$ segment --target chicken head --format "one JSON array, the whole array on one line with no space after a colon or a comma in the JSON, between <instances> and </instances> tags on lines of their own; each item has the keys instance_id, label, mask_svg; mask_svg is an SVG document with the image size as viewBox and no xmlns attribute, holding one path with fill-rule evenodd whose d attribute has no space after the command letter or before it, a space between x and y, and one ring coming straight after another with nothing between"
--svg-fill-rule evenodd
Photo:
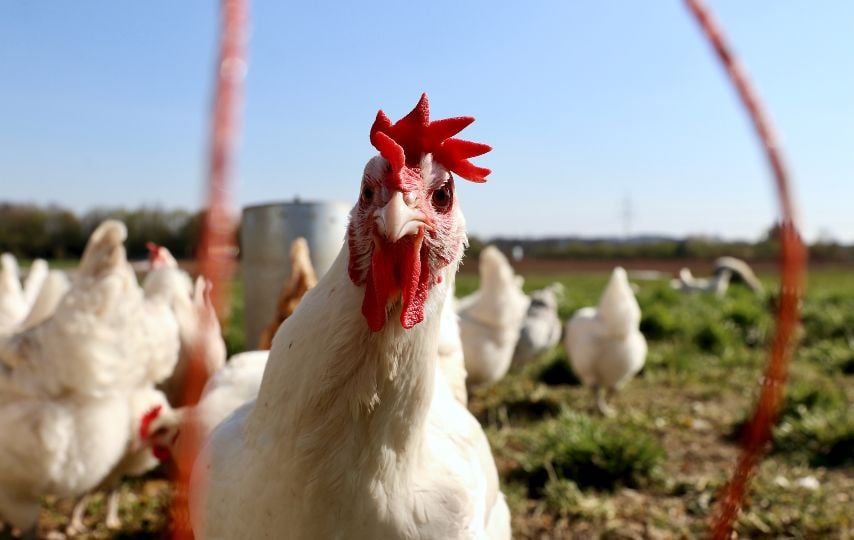
<instances>
[{"instance_id":1,"label":"chicken head","mask_svg":"<svg viewBox=\"0 0 854 540\"><path fill-rule=\"evenodd\" d=\"M389 310L401 301L400 324L410 329L424 319L424 304L432 286L442 280L442 268L459 265L466 241L465 224L455 194L454 175L475 182L484 182L490 171L473 165L468 159L488 152L492 148L483 144L451 138L475 120L470 117L451 118L430 122L427 97L424 93L415 108L393 125L383 111L379 111L370 132L371 143L381 153L369 161L364 169L359 200L352 211L347 236L350 255L348 271L353 284L365 286L362 312L371 330L377 332L385 326Z\"/></svg>"}]
</instances>

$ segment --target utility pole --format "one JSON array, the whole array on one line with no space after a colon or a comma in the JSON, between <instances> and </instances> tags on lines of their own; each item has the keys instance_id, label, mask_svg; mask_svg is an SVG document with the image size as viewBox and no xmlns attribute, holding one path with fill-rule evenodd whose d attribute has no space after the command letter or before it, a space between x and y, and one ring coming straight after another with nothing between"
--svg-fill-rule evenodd
<instances>
[{"instance_id":1,"label":"utility pole","mask_svg":"<svg viewBox=\"0 0 854 540\"><path fill-rule=\"evenodd\" d=\"M632 229L634 216L634 211L633 202L630 194L627 194L623 200L621 215L622 216L624 240L628 241L632 233Z\"/></svg>"}]
</instances>

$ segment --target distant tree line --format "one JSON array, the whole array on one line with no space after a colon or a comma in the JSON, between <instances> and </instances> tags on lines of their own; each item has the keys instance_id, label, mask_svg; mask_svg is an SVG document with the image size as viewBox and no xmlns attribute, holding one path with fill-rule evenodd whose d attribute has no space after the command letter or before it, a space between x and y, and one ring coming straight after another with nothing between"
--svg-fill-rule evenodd
<instances>
[{"instance_id":1,"label":"distant tree line","mask_svg":"<svg viewBox=\"0 0 854 540\"><path fill-rule=\"evenodd\" d=\"M39 257L51 259L79 258L92 231L105 219L114 218L124 222L128 229L127 250L130 258L143 258L147 253L146 244L149 240L167 247L179 258L189 258L194 255L200 232L202 213L147 207L132 210L121 208L98 208L80 215L58 206L41 207L33 205L0 203L0 252L9 252L26 259ZM511 238L496 238L489 241L509 254L515 246L522 246L525 257L546 259L637 258L679 259L686 258L709 259L724 255L730 255L749 260L766 260L776 258L779 252L777 228L772 226L758 242L730 241L699 237L675 238L660 237L608 238L593 239L574 237L558 237L533 239ZM854 245L846 245L830 240L821 240L809 246L810 258L815 261L854 262ZM476 256L486 243L482 239L471 237L469 255Z\"/></svg>"},{"instance_id":2,"label":"distant tree line","mask_svg":"<svg viewBox=\"0 0 854 540\"><path fill-rule=\"evenodd\" d=\"M775 260L779 256L780 246L777 226L773 226L757 241L730 241L701 237L671 238L662 237L608 238L595 239L572 237L562 237L531 239L509 238L495 238L487 242L495 245L505 253L511 253L516 246L521 247L526 258L541 259L712 259L722 256L732 256L751 261ZM848 245L824 238L808 246L810 260L821 262L854 262L854 245ZM470 238L469 256L476 256L486 243L478 238Z\"/></svg>"},{"instance_id":3,"label":"distant tree line","mask_svg":"<svg viewBox=\"0 0 854 540\"><path fill-rule=\"evenodd\" d=\"M128 236L126 248L130 258L141 258L147 255L146 242L151 241L168 248L179 258L192 258L200 230L201 214L180 210L166 210L159 208L143 208L132 210L120 208L98 208L79 215L58 206L41 207L30 205L0 203L0 252L10 252L21 258L37 258L58 259L79 258L91 233L102 221L112 218L122 220L128 227Z\"/></svg>"}]
</instances>

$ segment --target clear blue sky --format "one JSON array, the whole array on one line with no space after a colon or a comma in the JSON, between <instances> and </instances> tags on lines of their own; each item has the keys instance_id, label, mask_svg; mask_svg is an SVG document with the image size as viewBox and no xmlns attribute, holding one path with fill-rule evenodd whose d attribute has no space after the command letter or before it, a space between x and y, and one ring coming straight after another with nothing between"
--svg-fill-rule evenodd
<instances>
[{"instance_id":1,"label":"clear blue sky","mask_svg":"<svg viewBox=\"0 0 854 540\"><path fill-rule=\"evenodd\" d=\"M257 0L253 2L249 69L235 191L239 205L286 198L356 200L362 165L374 153L367 134L378 107L397 119L414 105L421 91L429 92L434 116L475 115L479 120L464 133L469 138L491 144L495 150L478 161L494 170L488 184L459 187L470 230L479 235L620 234L623 199L632 198L633 232L700 233L755 239L776 216L768 170L743 110L682 2L497 2L493 1L369 2L285 2ZM81 211L94 206L154 204L197 209L201 201L217 22L216 1L150 0L144 2L9 0L0 3L0 199L62 204ZM807 237L824 232L854 242L854 1L829 2L720 0L710 2L773 115L793 172Z\"/></svg>"}]
</instances>

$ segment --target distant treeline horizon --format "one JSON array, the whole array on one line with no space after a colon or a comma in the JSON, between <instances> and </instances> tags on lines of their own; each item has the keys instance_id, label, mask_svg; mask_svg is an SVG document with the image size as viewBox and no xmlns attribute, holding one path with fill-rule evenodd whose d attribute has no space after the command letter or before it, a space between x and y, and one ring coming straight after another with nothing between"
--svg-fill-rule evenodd
<instances>
[{"instance_id":1,"label":"distant treeline horizon","mask_svg":"<svg viewBox=\"0 0 854 540\"><path fill-rule=\"evenodd\" d=\"M203 213L157 207L125 208L98 208L80 214L56 205L45 206L0 202L0 252L9 252L20 258L72 259L79 258L92 231L105 219L120 219L128 227L127 252L130 259L144 258L147 254L146 243L150 241L166 247L179 259L193 258L198 240ZM696 236L683 237L645 234L627 237L584 237L573 235L527 238L498 237L489 239L474 236L470 237L470 255L475 257L486 244L493 244L508 254L519 247L526 258L551 259L644 259L707 259L728 255L750 260L768 260L776 258L779 253L776 227L772 227L758 241L730 240ZM810 258L816 261L854 262L854 247L831 240L819 240L809 245Z\"/></svg>"},{"instance_id":2,"label":"distant treeline horizon","mask_svg":"<svg viewBox=\"0 0 854 540\"><path fill-rule=\"evenodd\" d=\"M167 210L155 207L144 207L130 210L123 208L98 208L79 214L65 208L53 205L43 207L30 204L0 203L0 252L9 252L20 258L72 259L81 257L89 236L100 223L107 219L118 219L125 223L129 232L125 245L129 258L144 258L147 253L146 243L150 241L166 247L178 258L189 258L193 256L198 239L202 214L181 210Z\"/></svg>"}]
</instances>

